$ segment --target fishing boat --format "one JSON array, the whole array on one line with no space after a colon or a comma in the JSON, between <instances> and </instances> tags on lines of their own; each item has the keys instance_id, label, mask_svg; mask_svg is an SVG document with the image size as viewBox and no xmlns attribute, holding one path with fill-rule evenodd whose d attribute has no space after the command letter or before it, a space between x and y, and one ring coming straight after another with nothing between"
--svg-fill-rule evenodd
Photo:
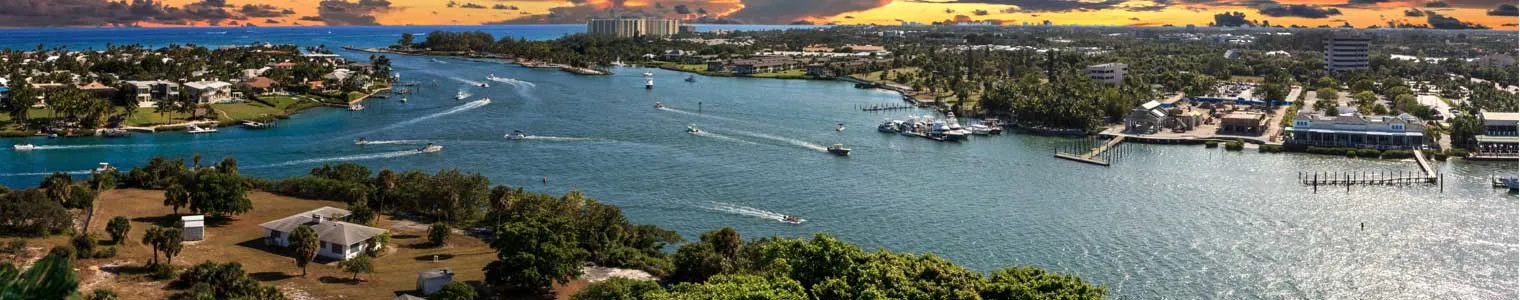
<instances>
[{"instance_id":1,"label":"fishing boat","mask_svg":"<svg viewBox=\"0 0 1520 300\"><path fill-rule=\"evenodd\" d=\"M368 142L364 137L360 137L355 140L355 144L358 145L364 145L369 144L369 140Z\"/></svg>"},{"instance_id":2,"label":"fishing boat","mask_svg":"<svg viewBox=\"0 0 1520 300\"><path fill-rule=\"evenodd\" d=\"M694 75L692 75L685 79L686 82L696 82L696 79Z\"/></svg>"},{"instance_id":3,"label":"fishing boat","mask_svg":"<svg viewBox=\"0 0 1520 300\"><path fill-rule=\"evenodd\" d=\"M786 223L793 224L800 224L805 221L805 220L797 216L796 216L787 215L783 217L781 221Z\"/></svg>"},{"instance_id":4,"label":"fishing boat","mask_svg":"<svg viewBox=\"0 0 1520 300\"><path fill-rule=\"evenodd\" d=\"M463 100L467 98L469 96L464 91L460 91L456 93L456 100Z\"/></svg>"},{"instance_id":5,"label":"fishing boat","mask_svg":"<svg viewBox=\"0 0 1520 300\"><path fill-rule=\"evenodd\" d=\"M504 138L508 139L509 140L521 140L527 137L527 135L523 132L519 130L514 130L514 131L505 135Z\"/></svg>"},{"instance_id":6,"label":"fishing boat","mask_svg":"<svg viewBox=\"0 0 1520 300\"><path fill-rule=\"evenodd\" d=\"M839 123L836 128L836 132L841 132L845 130L846 128L844 124L843 123Z\"/></svg>"},{"instance_id":7,"label":"fishing boat","mask_svg":"<svg viewBox=\"0 0 1520 300\"><path fill-rule=\"evenodd\" d=\"M694 125L689 125L687 129L687 133L689 133L693 135L701 135L702 131L693 124Z\"/></svg>"},{"instance_id":8,"label":"fishing boat","mask_svg":"<svg viewBox=\"0 0 1520 300\"><path fill-rule=\"evenodd\" d=\"M13 146L14 150L21 151L26 151L35 150L36 146L32 144L28 143L25 143L21 144L16 144Z\"/></svg>"},{"instance_id":9,"label":"fishing boat","mask_svg":"<svg viewBox=\"0 0 1520 300\"><path fill-rule=\"evenodd\" d=\"M213 133L218 131L215 127L200 127L196 125L192 124L187 126L186 132L191 134Z\"/></svg>"},{"instance_id":10,"label":"fishing boat","mask_svg":"<svg viewBox=\"0 0 1520 300\"><path fill-rule=\"evenodd\" d=\"M645 84L646 89L652 89L654 86L654 80L653 78L654 74L650 72L644 72L643 75L646 82L646 86Z\"/></svg>"},{"instance_id":11,"label":"fishing boat","mask_svg":"<svg viewBox=\"0 0 1520 300\"><path fill-rule=\"evenodd\" d=\"M842 156L848 156L851 149L846 147L842 144L835 144L827 148L827 152L837 155Z\"/></svg>"},{"instance_id":12,"label":"fishing boat","mask_svg":"<svg viewBox=\"0 0 1520 300\"><path fill-rule=\"evenodd\" d=\"M436 145L431 143L428 143L425 147L418 149L419 152L428 153L439 152L444 148L440 145Z\"/></svg>"},{"instance_id":13,"label":"fishing boat","mask_svg":"<svg viewBox=\"0 0 1520 300\"><path fill-rule=\"evenodd\" d=\"M898 133L902 130L901 127L904 121L898 120L887 120L878 126L878 131L885 133Z\"/></svg>"},{"instance_id":14,"label":"fishing boat","mask_svg":"<svg viewBox=\"0 0 1520 300\"><path fill-rule=\"evenodd\" d=\"M657 102L654 106L655 109L661 109L665 108L665 105L663 103L659 102Z\"/></svg>"},{"instance_id":15,"label":"fishing boat","mask_svg":"<svg viewBox=\"0 0 1520 300\"><path fill-rule=\"evenodd\" d=\"M999 119L993 118L989 118L987 119L983 119L980 124L989 128L989 133L995 135L1000 135L1003 131L1003 125Z\"/></svg>"},{"instance_id":16,"label":"fishing boat","mask_svg":"<svg viewBox=\"0 0 1520 300\"><path fill-rule=\"evenodd\" d=\"M98 167L93 170L96 173L102 173L106 172L115 171L116 169L108 163L106 162L100 162Z\"/></svg>"}]
</instances>

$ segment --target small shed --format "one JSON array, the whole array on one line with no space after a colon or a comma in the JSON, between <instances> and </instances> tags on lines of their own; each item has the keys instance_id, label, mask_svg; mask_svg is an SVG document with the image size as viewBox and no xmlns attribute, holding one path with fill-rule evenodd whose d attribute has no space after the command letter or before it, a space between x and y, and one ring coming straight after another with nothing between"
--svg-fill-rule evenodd
<instances>
[{"instance_id":1,"label":"small shed","mask_svg":"<svg viewBox=\"0 0 1520 300\"><path fill-rule=\"evenodd\" d=\"M181 220L183 224L182 231L182 239L185 241L198 241L204 239L204 215L191 215L187 216L183 216Z\"/></svg>"},{"instance_id":2,"label":"small shed","mask_svg":"<svg viewBox=\"0 0 1520 300\"><path fill-rule=\"evenodd\" d=\"M418 272L417 289L424 295L430 295L439 290L445 285L452 282L454 274L451 269L445 268L429 270Z\"/></svg>"}]
</instances>

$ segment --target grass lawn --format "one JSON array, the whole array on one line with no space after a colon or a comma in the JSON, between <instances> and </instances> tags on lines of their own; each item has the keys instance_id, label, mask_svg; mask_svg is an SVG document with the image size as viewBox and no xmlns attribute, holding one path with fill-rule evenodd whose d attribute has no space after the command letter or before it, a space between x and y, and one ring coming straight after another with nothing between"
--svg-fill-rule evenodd
<instances>
[{"instance_id":1,"label":"grass lawn","mask_svg":"<svg viewBox=\"0 0 1520 300\"><path fill-rule=\"evenodd\" d=\"M273 106L255 101L248 101L240 103L230 103L212 104L211 107L225 114L223 119L237 120L260 119L264 119L276 115L280 115L321 104L292 96L261 96L260 99L275 105Z\"/></svg>"},{"instance_id":2,"label":"grass lawn","mask_svg":"<svg viewBox=\"0 0 1520 300\"><path fill-rule=\"evenodd\" d=\"M861 80L876 82L884 81L881 78L881 74L886 71L878 71L874 72L851 74L850 77ZM916 73L920 71L920 69L916 67L906 67L902 68L898 68L889 70L895 74Z\"/></svg>"},{"instance_id":3,"label":"grass lawn","mask_svg":"<svg viewBox=\"0 0 1520 300\"><path fill-rule=\"evenodd\" d=\"M182 268L205 261L240 262L249 275L266 285L279 287L291 296L294 289L317 299L391 299L395 293L414 290L417 271L446 267L456 272L455 281L477 283L484 278L483 267L495 258L495 252L481 240L460 234L452 235L444 248L425 248L426 226L381 216L375 226L392 231L393 239L385 254L374 260L376 274L360 274L364 281L357 283L348 281L349 275L341 272L335 263L327 265L313 264L308 266L309 275L302 278L292 258L283 255L283 250L264 247L262 241L263 231L258 224L324 206L346 208L345 203L299 199L256 191L249 193L254 209L246 214L234 216L224 223L211 222L206 229L205 240L185 243L182 253L174 259L173 265ZM167 282L153 282L141 271L152 255L151 248L140 243L143 232L154 224L169 224L177 219L170 208L162 205L163 191L126 189L104 192L98 201L96 213L89 225L90 231L106 238L104 226L113 216L124 216L133 221L127 242L119 246L117 258L79 260L76 267L80 275L82 292L98 287L110 287L122 295L122 299L165 299L179 290L166 290ZM53 245L68 243L66 236L56 236L29 240L29 247L39 247L33 255L42 255ZM431 258L435 254L444 259L434 263Z\"/></svg>"},{"instance_id":4,"label":"grass lawn","mask_svg":"<svg viewBox=\"0 0 1520 300\"><path fill-rule=\"evenodd\" d=\"M750 77L763 78L804 78L806 75L806 70L802 69L792 69L779 72L775 72L757 73L750 75Z\"/></svg>"},{"instance_id":5,"label":"grass lawn","mask_svg":"<svg viewBox=\"0 0 1520 300\"><path fill-rule=\"evenodd\" d=\"M162 114L155 112L155 108L145 108L139 108L132 113L124 122L126 126L145 126L163 124L167 124L183 122L190 116L186 113L166 112ZM115 108L120 112L122 108Z\"/></svg>"}]
</instances>

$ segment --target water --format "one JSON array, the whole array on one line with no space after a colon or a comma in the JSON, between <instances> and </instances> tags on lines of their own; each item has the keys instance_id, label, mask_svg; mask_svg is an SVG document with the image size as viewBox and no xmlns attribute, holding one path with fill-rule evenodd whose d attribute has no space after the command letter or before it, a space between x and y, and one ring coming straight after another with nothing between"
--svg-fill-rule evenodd
<instances>
[{"instance_id":1,"label":"water","mask_svg":"<svg viewBox=\"0 0 1520 300\"><path fill-rule=\"evenodd\" d=\"M869 249L932 252L981 272L1014 265L1036 265L1108 286L1117 298L1515 298L1520 249L1515 196L1488 187L1488 176L1514 171L1514 163L1440 163L1447 180L1444 193L1433 186L1326 188L1316 193L1295 183L1297 171L1417 171L1412 162L1360 160L1311 155L1234 153L1194 146L1130 145L1126 156L1109 169L1051 158L1051 149L1074 140L1012 134L951 144L874 132L880 120L927 112L864 113L854 107L898 101L897 94L856 88L841 82L704 77L694 84L680 81L688 75L661 70L621 69L614 76L592 77L456 59L441 65L421 56L392 58L404 79L422 82L405 104L393 99L372 100L358 113L338 108L309 110L266 131L225 128L216 134L136 134L129 138L19 139L0 141L0 146L31 141L43 149L25 152L0 150L0 183L13 187L37 185L49 171L85 171L103 161L129 167L157 155L188 157L199 152L208 162L236 154L244 173L269 177L297 176L324 163L353 162L393 170L454 168L484 174L496 182L556 194L575 189L623 208L631 220L677 230L691 238L706 230L731 225L747 236L805 236L825 231ZM332 28L354 37L327 37L325 28L281 28L277 36L223 37L229 41L282 39L310 44L376 46L417 28L359 28ZM476 88L453 78L483 82L488 74L534 83ZM852 147L851 157L836 157L816 149L836 142ZM540 26L483 28L500 33L532 32ZM645 91L640 73L653 71L659 87ZM446 147L441 153L410 152L429 141ZM799 215L808 221L798 226L776 221L779 215ZM537 138L511 141L502 136L517 129ZM461 102L452 98L461 88L475 95ZM707 133L698 137L684 132L692 123ZM131 29L149 36L173 36L159 31ZM384 143L354 145L357 136ZM0 33L0 44L16 44L15 38ZM473 106L481 96L493 101ZM838 122L850 129L835 132ZM368 54L339 52L357 58Z\"/></svg>"}]
</instances>

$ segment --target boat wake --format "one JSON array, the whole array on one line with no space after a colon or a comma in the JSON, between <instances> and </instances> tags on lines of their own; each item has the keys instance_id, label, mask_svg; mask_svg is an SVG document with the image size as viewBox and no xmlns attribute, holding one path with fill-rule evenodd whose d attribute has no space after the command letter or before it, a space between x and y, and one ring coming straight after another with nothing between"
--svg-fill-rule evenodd
<instances>
[{"instance_id":1,"label":"boat wake","mask_svg":"<svg viewBox=\"0 0 1520 300\"><path fill-rule=\"evenodd\" d=\"M733 204L720 202L709 202L709 205L702 208L714 211L732 214L754 217L772 220L779 222L785 222L787 215L780 213L765 210L756 208Z\"/></svg>"},{"instance_id":2,"label":"boat wake","mask_svg":"<svg viewBox=\"0 0 1520 300\"><path fill-rule=\"evenodd\" d=\"M679 113L689 115L707 118L719 120L732 121L739 121L734 119L725 117L706 114L702 114L679 109L673 108L667 106L658 108L660 110Z\"/></svg>"},{"instance_id":3,"label":"boat wake","mask_svg":"<svg viewBox=\"0 0 1520 300\"><path fill-rule=\"evenodd\" d=\"M479 86L485 83L483 83L483 82L465 79L463 78L450 76L449 78L469 85L474 86Z\"/></svg>"},{"instance_id":4,"label":"boat wake","mask_svg":"<svg viewBox=\"0 0 1520 300\"><path fill-rule=\"evenodd\" d=\"M458 95L461 95L466 98L467 98L474 95L463 89L462 89L458 91Z\"/></svg>"},{"instance_id":5,"label":"boat wake","mask_svg":"<svg viewBox=\"0 0 1520 300\"><path fill-rule=\"evenodd\" d=\"M377 140L375 141L365 141L365 145L376 144L392 144L415 145L419 145L429 143L425 140Z\"/></svg>"},{"instance_id":6,"label":"boat wake","mask_svg":"<svg viewBox=\"0 0 1520 300\"><path fill-rule=\"evenodd\" d=\"M55 173L63 173L71 175L82 175L89 174L94 170L77 170L75 171L66 171L44 172L35 172L13 173L6 173L0 174L0 177L29 176L42 176L51 175Z\"/></svg>"},{"instance_id":7,"label":"boat wake","mask_svg":"<svg viewBox=\"0 0 1520 300\"><path fill-rule=\"evenodd\" d=\"M595 140L591 138L577 137L568 137L548 136L544 136L529 135L521 138L524 140L554 141L588 141Z\"/></svg>"},{"instance_id":8,"label":"boat wake","mask_svg":"<svg viewBox=\"0 0 1520 300\"><path fill-rule=\"evenodd\" d=\"M753 145L765 145L751 141L736 138L712 132L704 129L700 136L707 137L715 138L717 139L735 142Z\"/></svg>"},{"instance_id":9,"label":"boat wake","mask_svg":"<svg viewBox=\"0 0 1520 300\"><path fill-rule=\"evenodd\" d=\"M483 98L460 105L441 112L426 115L409 120L399 122L383 127L355 134L349 136L363 136L371 133L383 131L397 128L413 124L435 118L450 115L475 109L491 103L491 100Z\"/></svg>"},{"instance_id":10,"label":"boat wake","mask_svg":"<svg viewBox=\"0 0 1520 300\"><path fill-rule=\"evenodd\" d=\"M512 78L506 78L499 77L495 78L489 78L489 80L502 83L508 84L518 88L525 87L536 87L536 84L530 82Z\"/></svg>"},{"instance_id":11,"label":"boat wake","mask_svg":"<svg viewBox=\"0 0 1520 300\"><path fill-rule=\"evenodd\" d=\"M342 156L297 160L267 165L248 167L248 169L254 169L280 167L308 164L331 162L348 161L368 160L400 157L425 153L417 150L404 150L399 151L354 155Z\"/></svg>"},{"instance_id":12,"label":"boat wake","mask_svg":"<svg viewBox=\"0 0 1520 300\"><path fill-rule=\"evenodd\" d=\"M805 148L827 153L827 147L817 144L796 139L777 136L768 134L745 131L739 130L735 130L734 132L742 135L765 139L769 139L783 142Z\"/></svg>"},{"instance_id":13,"label":"boat wake","mask_svg":"<svg viewBox=\"0 0 1520 300\"><path fill-rule=\"evenodd\" d=\"M90 145L36 145L33 150L54 150L77 149L108 148L119 148L134 147L155 146L150 144L94 144Z\"/></svg>"}]
</instances>

